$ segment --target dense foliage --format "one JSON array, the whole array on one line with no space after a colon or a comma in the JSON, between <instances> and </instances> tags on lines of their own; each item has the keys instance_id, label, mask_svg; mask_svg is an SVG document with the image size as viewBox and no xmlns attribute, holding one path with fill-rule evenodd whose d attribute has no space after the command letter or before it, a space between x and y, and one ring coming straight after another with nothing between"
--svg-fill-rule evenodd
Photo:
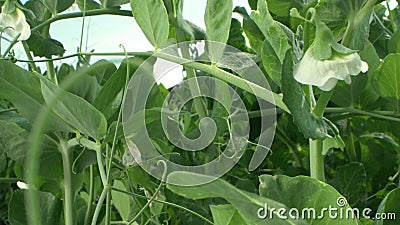
<instances>
[{"instance_id":1,"label":"dense foliage","mask_svg":"<svg viewBox=\"0 0 400 225\"><path fill-rule=\"evenodd\" d=\"M206 31L182 17L184 0L30 0L23 4L17 0L1 0L0 28L2 40L0 66L0 224L82 225L95 224L168 224L173 225L204 224L227 225L283 224L388 225L400 224L400 6L390 9L387 0L248 0L251 11L233 5L231 0L208 0L204 15ZM64 45L49 35L52 23L64 19L107 14L132 16L154 48L154 52L123 52L113 53L83 52L81 45L75 55L65 55ZM182 65L187 80L198 78L214 89L209 93L224 100L218 101L208 96L186 99L197 91L210 90L194 82L168 89L157 83L152 75L156 62L160 59ZM271 212L274 217L259 219L266 205L270 208L290 210L315 209L317 213L330 206L342 209L370 209L369 217L335 218L326 214L323 218L279 218L280 212ZM216 178L207 173L201 174L188 171L173 171L166 161L189 167L203 165L218 157L224 149L233 146L232 158L239 156L229 171ZM189 139L195 140L204 134L213 134L208 144L197 151L185 151L175 133L165 132L163 114ZM249 127L232 121L237 98L241 99ZM13 48L19 41L22 45L29 60L23 60L14 54ZM194 54L193 46L206 40L206 54ZM77 57L77 65L64 64L55 68L54 62ZM119 65L108 61L110 55L126 57ZM271 116L273 131L263 128L263 120ZM272 116L266 113L263 104L274 104ZM233 138L243 131L248 131L246 140ZM249 71L250 76L241 76L251 65L260 69ZM237 49L229 54L222 44L226 44ZM105 57L96 63L90 60L93 55ZM132 11L121 10L121 5L129 3ZM75 3L80 11L65 12ZM211 131L207 118L211 118L216 129ZM209 179L214 181L190 186ZM386 219L373 219L382 214ZM243 150L235 153L238 144ZM157 165L161 170L153 173Z\"/></svg>"}]
</instances>

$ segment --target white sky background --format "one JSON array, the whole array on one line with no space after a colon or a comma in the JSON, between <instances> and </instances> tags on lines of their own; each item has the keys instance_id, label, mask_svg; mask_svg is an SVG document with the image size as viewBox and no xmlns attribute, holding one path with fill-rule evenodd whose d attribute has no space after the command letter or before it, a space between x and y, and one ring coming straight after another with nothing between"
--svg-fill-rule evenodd
<instances>
[{"instance_id":1,"label":"white sky background","mask_svg":"<svg viewBox=\"0 0 400 225\"><path fill-rule=\"evenodd\" d=\"M95 52L123 52L119 45L123 44L127 51L135 52L146 51L152 51L153 47L148 41L136 23L133 17L114 16L107 15L87 17L84 32L83 47L83 51L88 51L95 50ZM61 42L66 50L64 56L76 53L80 43L80 39L82 22L82 18L75 18L55 22L51 26L50 32L51 37ZM204 13L207 0L186 0L184 6L183 14L184 18L205 29L204 18ZM179 73L180 67L173 71L174 75L162 80L163 84L168 87L175 84L182 79L182 73L178 76L174 73ZM250 11L247 0L233 0L233 6L241 6L245 7L249 13ZM116 63L120 62L123 57L92 57L92 62L104 58ZM18 43L14 48L17 58L26 58L25 54L21 47ZM62 64L62 62L75 64L78 60L75 58L58 61L55 66ZM125 4L122 9L130 10L130 4ZM396 6L396 0L390 0L391 6ZM4 50L7 43L3 41L2 46ZM44 67L46 64L37 64ZM22 0L23 3L28 0Z\"/></svg>"}]
</instances>

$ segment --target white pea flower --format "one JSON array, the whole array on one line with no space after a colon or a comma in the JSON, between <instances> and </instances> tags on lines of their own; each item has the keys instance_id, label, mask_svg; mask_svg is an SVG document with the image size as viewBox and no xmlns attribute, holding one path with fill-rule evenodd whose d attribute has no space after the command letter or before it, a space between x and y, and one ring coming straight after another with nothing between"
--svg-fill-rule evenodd
<instances>
[{"instance_id":1,"label":"white pea flower","mask_svg":"<svg viewBox=\"0 0 400 225\"><path fill-rule=\"evenodd\" d=\"M300 62L295 65L294 70L294 77L298 82L319 87L322 91L329 91L333 89L339 80L344 80L347 84L351 83L350 75L357 75L361 72L366 72L368 69L368 64L362 61L357 51L348 48L336 42L331 31L316 15L313 9L314 15L312 19L316 27L315 39L312 45L308 48Z\"/></svg>"},{"instance_id":2,"label":"white pea flower","mask_svg":"<svg viewBox=\"0 0 400 225\"><path fill-rule=\"evenodd\" d=\"M19 8L15 8L15 11L11 13L7 13L3 12L5 11L4 5L2 8L2 12L0 14L0 28L7 34L11 37L14 38L19 34L21 34L18 39L18 41L25 40L26 40L30 37L31 33L30 27L28 23L26 22L26 18L24 14Z\"/></svg>"},{"instance_id":3,"label":"white pea flower","mask_svg":"<svg viewBox=\"0 0 400 225\"><path fill-rule=\"evenodd\" d=\"M314 46L311 46L304 55L302 59L299 63L295 65L294 72L294 78L299 82L305 84L316 86L324 91L329 91L333 89L339 80L344 80L347 84L351 83L350 75L357 75L361 72L366 72L368 69L368 64L361 60L360 56L356 53L345 54L337 52L334 49L330 58L329 59L321 60L315 57L314 52Z\"/></svg>"}]
</instances>

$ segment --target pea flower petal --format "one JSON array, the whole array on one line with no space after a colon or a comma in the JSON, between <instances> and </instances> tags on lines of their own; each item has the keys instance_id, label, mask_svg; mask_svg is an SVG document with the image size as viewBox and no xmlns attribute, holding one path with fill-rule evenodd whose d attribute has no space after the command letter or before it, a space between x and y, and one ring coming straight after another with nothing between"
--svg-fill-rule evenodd
<instances>
[{"instance_id":1,"label":"pea flower petal","mask_svg":"<svg viewBox=\"0 0 400 225\"><path fill-rule=\"evenodd\" d=\"M30 27L28 23L26 22L26 18L24 14L20 9L16 8L14 12L10 13L4 13L4 8L0 14L0 27L2 27L3 28L5 33L9 35L10 37L14 38L19 34L21 34L18 39L19 41L23 40L27 40L30 37L31 33Z\"/></svg>"},{"instance_id":2,"label":"pea flower petal","mask_svg":"<svg viewBox=\"0 0 400 225\"><path fill-rule=\"evenodd\" d=\"M299 82L305 84L316 86L324 91L329 91L333 89L339 80L344 80L347 84L351 83L350 75L357 75L361 72L366 72L368 69L368 64L362 61L358 53L345 54L339 53L332 49L332 54L330 58L325 60L320 60L316 58L313 52L313 44L305 53L302 59L299 63L295 65L294 72L294 78Z\"/></svg>"}]
</instances>

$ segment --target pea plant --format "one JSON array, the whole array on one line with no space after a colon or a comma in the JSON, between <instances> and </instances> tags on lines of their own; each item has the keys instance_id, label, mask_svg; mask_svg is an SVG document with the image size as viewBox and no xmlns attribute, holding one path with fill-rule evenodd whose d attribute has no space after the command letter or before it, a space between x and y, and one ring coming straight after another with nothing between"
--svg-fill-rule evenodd
<instances>
[{"instance_id":1,"label":"pea plant","mask_svg":"<svg viewBox=\"0 0 400 225\"><path fill-rule=\"evenodd\" d=\"M207 0L204 15L205 29L183 18L184 0L173 0L0 0L0 54L0 224L23 225L155 224L184 225L190 224L241 225L271 224L276 225L396 225L400 222L400 1L378 0L254 0L242 1L249 7L235 6L232 0ZM119 52L86 51L82 46L85 18L104 15L132 17L155 50L148 52L128 52L122 44ZM50 36L53 22L77 18L82 20L82 36L75 54L67 55L63 44ZM168 89L158 79L170 73L176 76L184 74L182 82ZM25 55L14 54L16 46L22 46ZM76 59L77 64L65 63L67 59ZM111 61L112 56L122 58L120 62ZM103 58L93 62L93 56ZM130 4L130 10L121 9ZM66 10L75 6L75 11Z\"/></svg>"}]
</instances>

